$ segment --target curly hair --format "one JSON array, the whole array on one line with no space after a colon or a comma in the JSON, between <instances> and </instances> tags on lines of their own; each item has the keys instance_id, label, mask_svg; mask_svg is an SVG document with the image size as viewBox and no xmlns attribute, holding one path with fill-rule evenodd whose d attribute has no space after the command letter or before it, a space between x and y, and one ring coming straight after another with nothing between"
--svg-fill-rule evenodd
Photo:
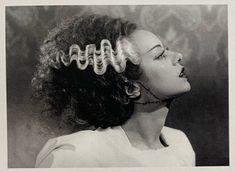
<instances>
[{"instance_id":1,"label":"curly hair","mask_svg":"<svg viewBox=\"0 0 235 172\"><path fill-rule=\"evenodd\" d=\"M73 61L69 67L63 66L59 69L52 68L49 64L50 59L55 59L55 55L58 50L61 50L68 54L69 48L72 44L78 44L84 51L86 44L95 44L98 48L102 39L108 39L114 48L116 40L121 36L127 37L137 29L137 24L118 18L112 18L107 16L93 15L89 16L74 17L64 21L58 26L51 31L41 47L40 52L40 58L32 80L33 97L44 102L46 106L44 106L43 111L55 115L60 115L68 110L70 114L70 119L76 127L82 124L90 126L105 128L120 125L122 124L130 118L133 112L134 104L125 92L124 88L126 84L123 78L127 78L129 81L138 79L141 73L139 66L127 61L126 71L118 73L109 65L105 74L100 76L94 73L93 69L90 65L84 70L79 70Z\"/></svg>"}]
</instances>

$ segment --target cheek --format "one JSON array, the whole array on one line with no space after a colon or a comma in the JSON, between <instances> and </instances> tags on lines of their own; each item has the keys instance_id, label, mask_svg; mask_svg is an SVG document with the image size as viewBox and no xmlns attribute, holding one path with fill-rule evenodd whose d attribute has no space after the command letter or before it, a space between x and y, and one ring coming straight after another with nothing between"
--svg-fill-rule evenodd
<instances>
[{"instance_id":1,"label":"cheek","mask_svg":"<svg viewBox=\"0 0 235 172\"><path fill-rule=\"evenodd\" d=\"M143 71L143 76L142 80L146 86L150 88L150 89L156 93L158 93L158 96L160 96L166 92L168 91L166 90L170 90L173 88L169 87L172 85L172 77L168 69L162 64L154 65L155 62L152 63L154 64L149 64L147 68L146 66Z\"/></svg>"},{"instance_id":2,"label":"cheek","mask_svg":"<svg viewBox=\"0 0 235 172\"><path fill-rule=\"evenodd\" d=\"M157 96L164 99L164 98L173 96L189 91L191 87L190 86L186 79L179 78L177 75L177 71L174 68L168 67L167 66L163 64L159 64L156 68L156 66L154 67L151 65L149 65L149 68L144 68L146 69L144 72L145 78L144 82L149 89L151 89L155 94Z\"/></svg>"},{"instance_id":3,"label":"cheek","mask_svg":"<svg viewBox=\"0 0 235 172\"><path fill-rule=\"evenodd\" d=\"M168 65L167 64L160 61L161 62L152 61L146 64L143 63L142 66L143 72L146 76L149 79L153 79L164 78L164 75L170 72L168 71L170 70Z\"/></svg>"},{"instance_id":4,"label":"cheek","mask_svg":"<svg viewBox=\"0 0 235 172\"><path fill-rule=\"evenodd\" d=\"M154 81L156 83L169 82L167 81L171 80L172 70L170 67L163 63L159 63L153 62L151 63L147 66L144 67L145 70L143 70L144 76L145 74L146 81L151 81L149 82Z\"/></svg>"}]
</instances>

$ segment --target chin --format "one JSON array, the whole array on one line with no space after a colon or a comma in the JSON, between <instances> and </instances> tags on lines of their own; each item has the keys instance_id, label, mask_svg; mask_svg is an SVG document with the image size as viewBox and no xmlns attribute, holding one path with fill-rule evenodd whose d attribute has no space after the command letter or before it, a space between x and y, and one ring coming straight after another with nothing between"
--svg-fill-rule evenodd
<instances>
[{"instance_id":1,"label":"chin","mask_svg":"<svg viewBox=\"0 0 235 172\"><path fill-rule=\"evenodd\" d=\"M189 82L187 82L185 86L185 92L189 92L191 90L191 86Z\"/></svg>"},{"instance_id":2,"label":"chin","mask_svg":"<svg viewBox=\"0 0 235 172\"><path fill-rule=\"evenodd\" d=\"M184 94L190 91L191 90L191 86L188 81L183 87L181 91L180 90L179 95Z\"/></svg>"}]
</instances>

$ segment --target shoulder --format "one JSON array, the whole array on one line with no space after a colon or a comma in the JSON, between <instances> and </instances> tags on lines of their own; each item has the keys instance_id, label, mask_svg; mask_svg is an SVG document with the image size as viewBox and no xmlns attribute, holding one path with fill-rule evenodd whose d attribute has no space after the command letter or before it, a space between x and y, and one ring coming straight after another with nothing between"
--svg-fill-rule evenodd
<instances>
[{"instance_id":1,"label":"shoulder","mask_svg":"<svg viewBox=\"0 0 235 172\"><path fill-rule=\"evenodd\" d=\"M172 128L165 126L164 126L162 130L162 133L166 141L170 144L174 146L181 146L179 147L186 146L190 146L191 148L191 144L188 138L184 132L180 130Z\"/></svg>"},{"instance_id":2,"label":"shoulder","mask_svg":"<svg viewBox=\"0 0 235 172\"><path fill-rule=\"evenodd\" d=\"M183 141L187 141L188 139L184 132L178 129L173 128L165 126L164 126L162 130L162 134L165 136L168 141L178 141L182 140Z\"/></svg>"},{"instance_id":3,"label":"shoulder","mask_svg":"<svg viewBox=\"0 0 235 172\"><path fill-rule=\"evenodd\" d=\"M183 156L183 159L188 163L186 164L195 166L195 153L191 144L188 138L184 132L180 130L172 128L166 126L164 127L163 128L162 133L165 138L164 138L170 146L174 147L179 153L179 154Z\"/></svg>"},{"instance_id":4,"label":"shoulder","mask_svg":"<svg viewBox=\"0 0 235 172\"><path fill-rule=\"evenodd\" d=\"M48 140L38 155L37 158L35 167L65 167L82 166L86 166L92 163L94 164L95 162L91 162L98 156L101 145L103 148L104 140L104 135L97 131L86 130L84 131L80 131L69 135L63 136Z\"/></svg>"}]
</instances>

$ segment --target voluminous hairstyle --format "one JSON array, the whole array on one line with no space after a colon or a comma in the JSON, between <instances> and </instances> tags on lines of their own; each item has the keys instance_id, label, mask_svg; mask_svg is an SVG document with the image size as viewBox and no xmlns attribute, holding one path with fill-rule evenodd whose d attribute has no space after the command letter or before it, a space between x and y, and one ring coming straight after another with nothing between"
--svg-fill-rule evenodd
<instances>
[{"instance_id":1,"label":"voluminous hairstyle","mask_svg":"<svg viewBox=\"0 0 235 172\"><path fill-rule=\"evenodd\" d=\"M117 39L122 36L127 37L137 29L136 24L119 18L112 18L107 16L93 15L89 16L74 17L64 21L50 32L40 49L40 55L39 62L36 68L32 81L33 97L44 102L43 111L57 116L65 113L69 113L69 119L76 126L84 125L104 128L121 125L130 118L133 112L134 105L133 100L129 98L125 91L125 86L131 83L132 80L137 80L140 75L140 71L139 66L127 61L126 68L123 72L119 73L115 71L111 65L107 66L106 72L102 75L98 75L93 71L93 67L89 66L84 70L79 70L77 67L75 62L73 62L68 66L63 65L58 69L52 67L49 62L55 59L55 52L61 50L66 54L68 54L71 45L76 44L84 51L87 44L95 44L96 47L100 47L100 44L103 39L109 40L113 48L115 48ZM129 83L128 84L124 78L128 79Z\"/></svg>"}]
</instances>

